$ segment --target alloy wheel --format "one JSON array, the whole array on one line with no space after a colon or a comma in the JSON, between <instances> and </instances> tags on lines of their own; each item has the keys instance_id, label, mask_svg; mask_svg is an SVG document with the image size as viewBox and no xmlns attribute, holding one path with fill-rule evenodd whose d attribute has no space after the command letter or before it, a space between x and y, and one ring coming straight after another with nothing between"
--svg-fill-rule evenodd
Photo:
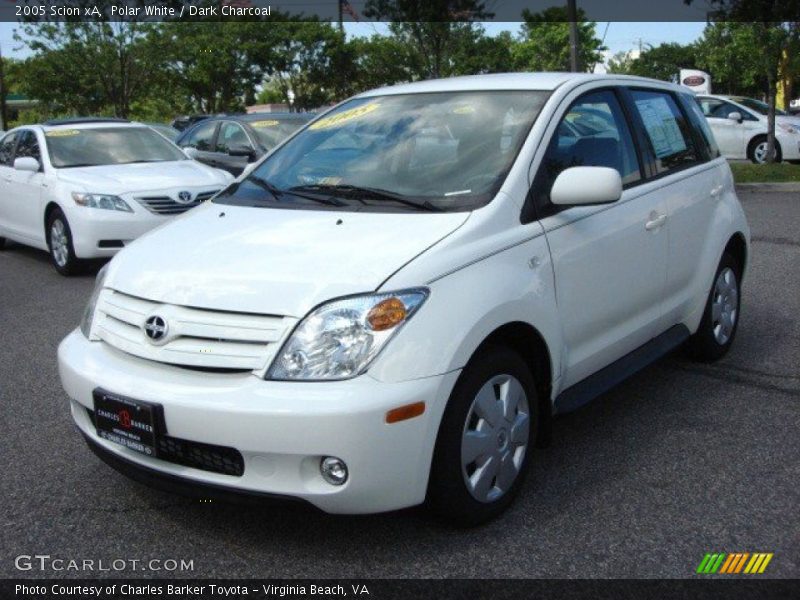
<instances>
[{"instance_id":1,"label":"alloy wheel","mask_svg":"<svg viewBox=\"0 0 800 600\"><path fill-rule=\"evenodd\" d=\"M52 256L58 266L63 267L66 265L69 257L69 243L66 228L62 220L57 219L52 222L50 233L50 244Z\"/></svg>"}]
</instances>

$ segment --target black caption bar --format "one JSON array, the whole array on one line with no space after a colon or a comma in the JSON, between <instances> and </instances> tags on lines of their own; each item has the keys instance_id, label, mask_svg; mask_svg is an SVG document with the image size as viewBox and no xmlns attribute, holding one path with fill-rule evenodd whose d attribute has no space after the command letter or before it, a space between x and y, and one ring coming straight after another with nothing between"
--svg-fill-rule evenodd
<instances>
[{"instance_id":1,"label":"black caption bar","mask_svg":"<svg viewBox=\"0 0 800 600\"><path fill-rule=\"evenodd\" d=\"M291 600L312 598L322 600L341 599L397 600L424 599L465 599L520 600L533 597L538 600L601 599L693 600L786 599L800 597L800 580L736 579L693 580L524 580L514 579L492 580L208 580L173 579L125 580L121 579L75 580L4 580L0 586L0 598L22 598L73 600L95 599L100 600L132 599L141 600L172 599L202 600L224 598L228 599Z\"/></svg>"},{"instance_id":2,"label":"black caption bar","mask_svg":"<svg viewBox=\"0 0 800 600\"><path fill-rule=\"evenodd\" d=\"M523 20L523 11L542 14L546 21L567 21L566 0L340 0L160 0L0 0L0 21L24 20L48 22L87 20L129 21L200 20L263 20L284 21L288 20L359 21L479 21L518 22ZM577 8L582 18L593 21L703 22L712 21L800 21L800 0L577 0Z\"/></svg>"}]
</instances>

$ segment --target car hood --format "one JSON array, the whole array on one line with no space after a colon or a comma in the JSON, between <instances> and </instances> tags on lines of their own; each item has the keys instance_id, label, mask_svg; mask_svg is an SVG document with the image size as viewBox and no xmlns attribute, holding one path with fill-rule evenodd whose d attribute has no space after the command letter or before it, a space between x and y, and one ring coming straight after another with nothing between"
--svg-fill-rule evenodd
<instances>
[{"instance_id":1,"label":"car hood","mask_svg":"<svg viewBox=\"0 0 800 600\"><path fill-rule=\"evenodd\" d=\"M370 213L242 207L208 203L137 240L118 254L110 265L105 285L124 293L158 302L209 309L284 316L303 317L312 307L335 297L376 290L390 275L463 224L470 213Z\"/></svg>"},{"instance_id":2,"label":"car hood","mask_svg":"<svg viewBox=\"0 0 800 600\"><path fill-rule=\"evenodd\" d=\"M110 194L136 193L171 188L183 187L222 186L233 180L226 173L193 160L148 163L139 163L58 169L59 180L80 187L79 191Z\"/></svg>"}]
</instances>

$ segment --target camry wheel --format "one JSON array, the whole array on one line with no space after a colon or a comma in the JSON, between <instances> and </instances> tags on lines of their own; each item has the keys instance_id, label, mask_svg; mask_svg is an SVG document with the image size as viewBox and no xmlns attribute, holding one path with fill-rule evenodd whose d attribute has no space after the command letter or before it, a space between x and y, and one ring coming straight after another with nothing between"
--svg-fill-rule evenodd
<instances>
[{"instance_id":1,"label":"camry wheel","mask_svg":"<svg viewBox=\"0 0 800 600\"><path fill-rule=\"evenodd\" d=\"M506 348L496 347L483 352L465 368L451 395L438 435L428 492L429 505L441 518L462 525L476 525L493 518L506 509L518 491L524 476L534 441L537 418L537 398L533 379L527 366L518 354Z\"/></svg>"},{"instance_id":2,"label":"camry wheel","mask_svg":"<svg viewBox=\"0 0 800 600\"><path fill-rule=\"evenodd\" d=\"M61 275L71 275L76 273L79 269L81 265L81 261L75 256L71 231L66 218L61 210L57 209L50 214L47 224L47 240L52 264Z\"/></svg>"},{"instance_id":3,"label":"camry wheel","mask_svg":"<svg viewBox=\"0 0 800 600\"><path fill-rule=\"evenodd\" d=\"M766 137L760 136L751 143L748 154L751 161L757 164L765 164L767 161L767 150L768 146ZM779 144L776 139L775 144L775 162L781 162L781 153Z\"/></svg>"},{"instance_id":4,"label":"camry wheel","mask_svg":"<svg viewBox=\"0 0 800 600\"><path fill-rule=\"evenodd\" d=\"M707 302L704 314L697 332L689 339L687 347L691 356L702 361L714 361L725 355L732 345L738 326L740 315L740 291L741 267L733 257L726 253L720 261Z\"/></svg>"}]
</instances>

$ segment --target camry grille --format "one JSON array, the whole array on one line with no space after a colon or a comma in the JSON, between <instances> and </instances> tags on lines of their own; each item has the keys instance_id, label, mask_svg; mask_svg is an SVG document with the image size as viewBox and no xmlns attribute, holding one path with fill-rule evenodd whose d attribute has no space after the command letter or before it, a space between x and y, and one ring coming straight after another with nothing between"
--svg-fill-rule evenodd
<instances>
[{"instance_id":1,"label":"camry grille","mask_svg":"<svg viewBox=\"0 0 800 600\"><path fill-rule=\"evenodd\" d=\"M198 193L188 202L180 202L171 196L165 195L136 197L137 201L151 212L155 214L164 215L174 215L181 214L192 208L197 206L203 202L208 200L216 194L219 190L212 190Z\"/></svg>"}]
</instances>

